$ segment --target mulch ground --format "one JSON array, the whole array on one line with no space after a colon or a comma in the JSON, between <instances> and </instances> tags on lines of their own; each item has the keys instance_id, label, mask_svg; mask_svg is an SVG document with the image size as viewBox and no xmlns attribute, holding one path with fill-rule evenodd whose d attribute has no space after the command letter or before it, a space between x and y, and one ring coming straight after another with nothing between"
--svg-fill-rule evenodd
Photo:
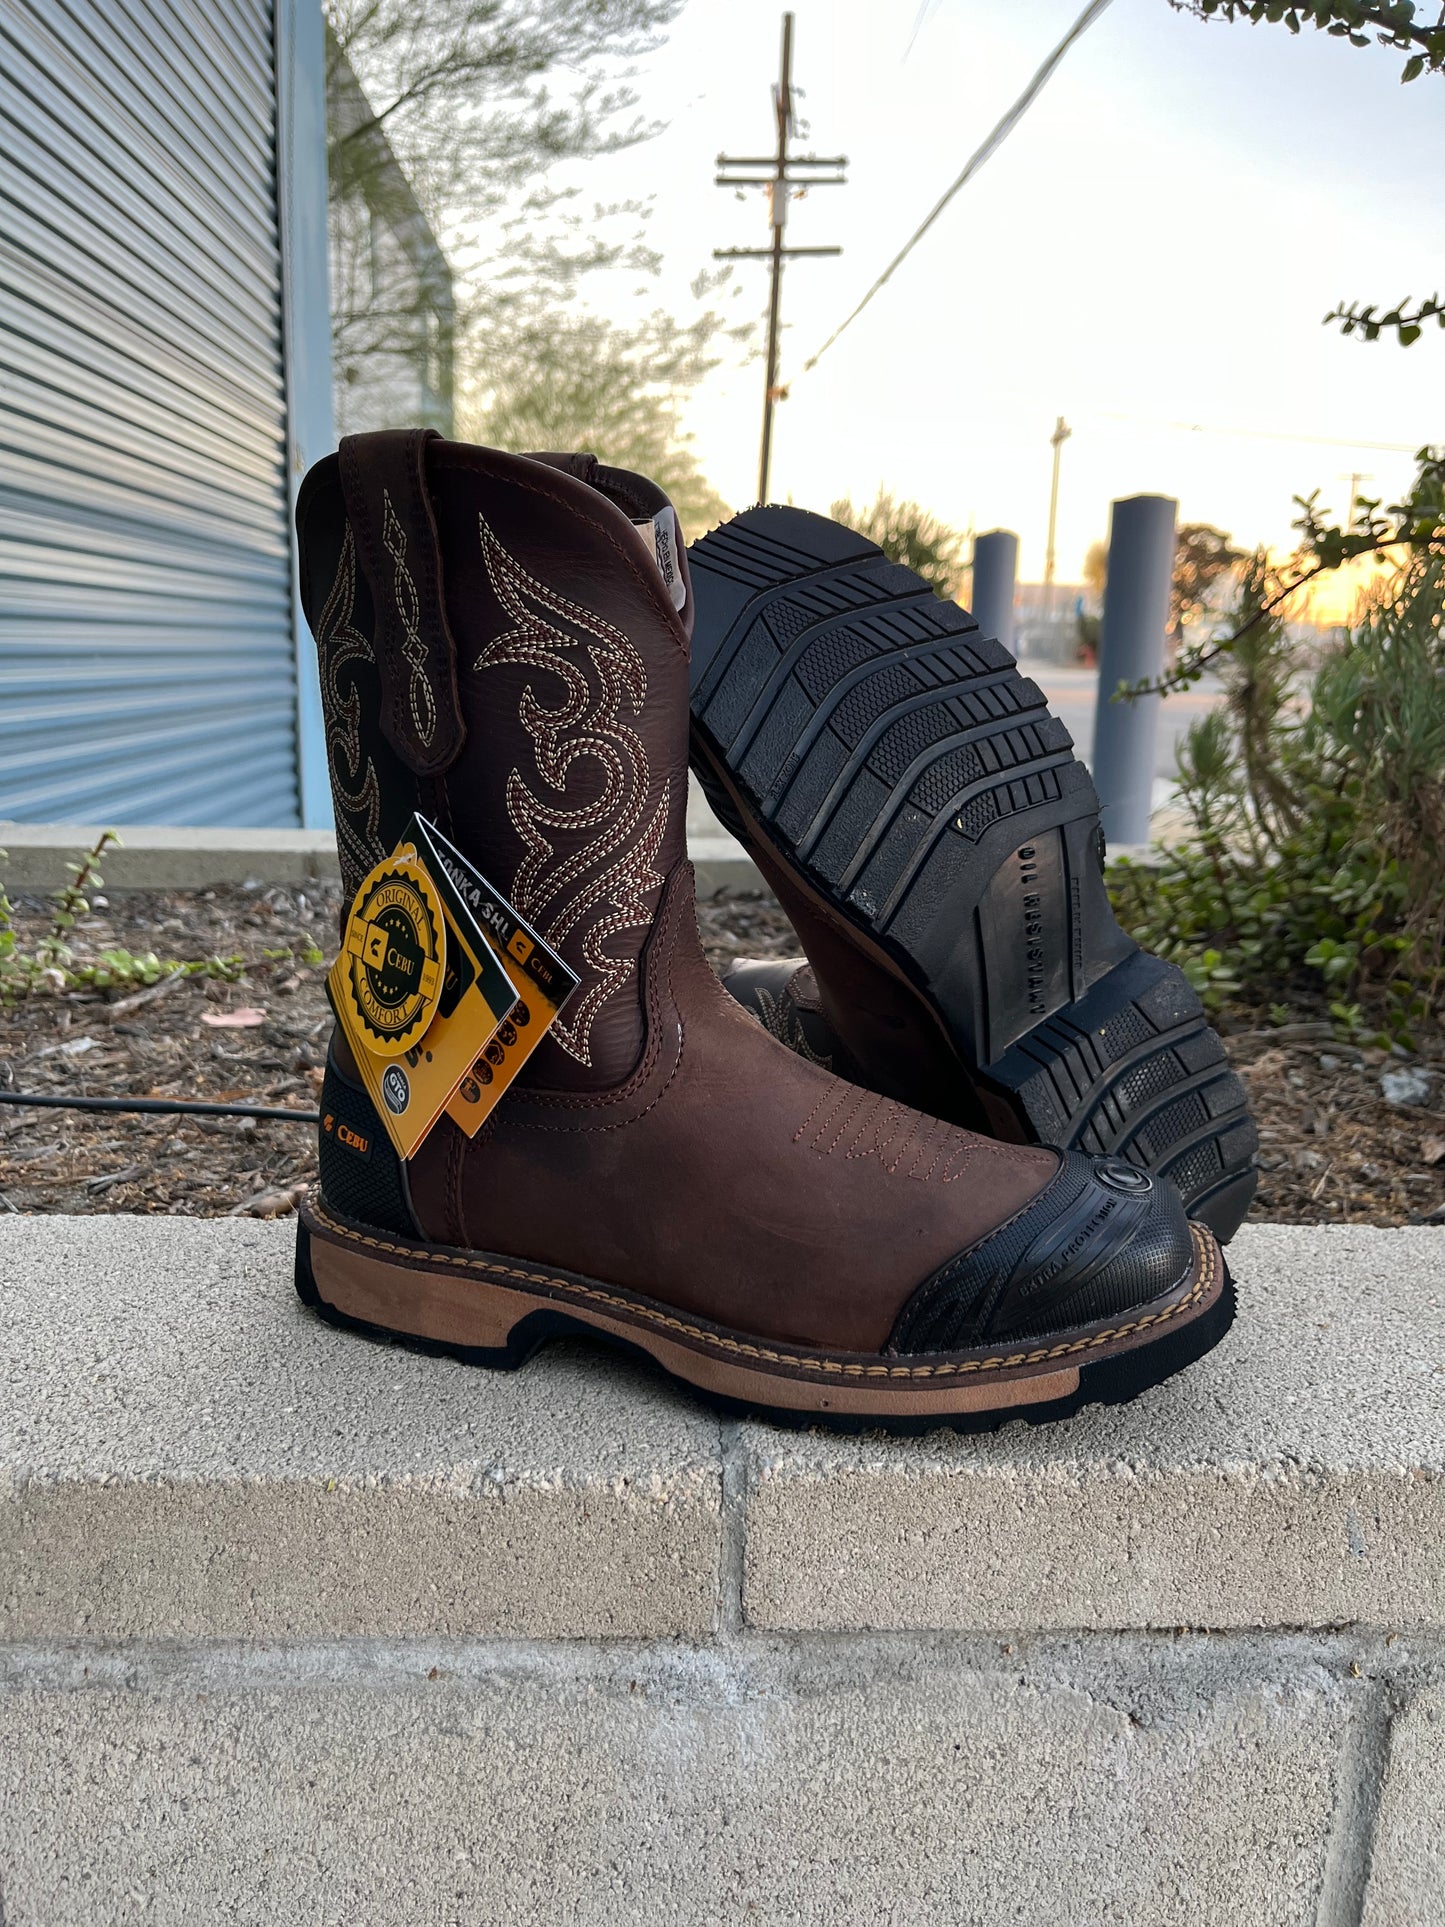
<instances>
[{"instance_id":1,"label":"mulch ground","mask_svg":"<svg viewBox=\"0 0 1445 1927\"><path fill-rule=\"evenodd\" d=\"M331 1019L323 990L324 969L294 961L311 942L330 954L340 897L334 885L307 887L126 894L97 900L72 937L77 960L117 946L169 960L240 953L247 965L240 983L179 979L154 992L113 1000L87 993L35 997L0 1013L0 1088L53 1094L128 1095L258 1103L306 1111L316 1106ZM1275 1221L1392 1224L1445 1219L1445 1033L1435 1032L1412 1057L1340 1043L1328 1018L1303 1006L1282 1029L1244 1011L1224 1021L1232 1057L1250 1089L1261 1133L1263 1174L1254 1216ZM46 1213L119 1212L273 1215L291 1210L315 1174L314 1131L302 1123L40 1110L0 1105L0 1210ZM798 947L785 918L770 899L729 893L699 907L704 944L715 968L736 956L788 955ZM47 927L44 905L21 898L15 905L16 937L27 948ZM247 1011L260 1021L215 1023Z\"/></svg>"}]
</instances>

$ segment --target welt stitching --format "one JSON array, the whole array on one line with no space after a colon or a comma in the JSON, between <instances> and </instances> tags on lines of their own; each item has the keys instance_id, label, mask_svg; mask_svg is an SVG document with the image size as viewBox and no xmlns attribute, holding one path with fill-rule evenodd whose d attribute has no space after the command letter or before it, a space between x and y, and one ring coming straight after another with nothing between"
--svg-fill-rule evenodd
<instances>
[{"instance_id":1,"label":"welt stitching","mask_svg":"<svg viewBox=\"0 0 1445 1927\"><path fill-rule=\"evenodd\" d=\"M1217 1248L1196 1225L1190 1225L1196 1249L1202 1260L1200 1277L1185 1298L1161 1311L1077 1340L1010 1355L925 1366L868 1366L829 1357L804 1357L729 1338L638 1303L622 1295L543 1272L530 1272L459 1253L410 1251L404 1246L348 1229L318 1205L311 1207L318 1222L342 1239L405 1258L423 1257L429 1262L540 1286L574 1297L616 1307L637 1318L694 1339L707 1348L824 1375L854 1378L921 1379L978 1375L1072 1356L1174 1319L1206 1295L1216 1276Z\"/></svg>"}]
</instances>

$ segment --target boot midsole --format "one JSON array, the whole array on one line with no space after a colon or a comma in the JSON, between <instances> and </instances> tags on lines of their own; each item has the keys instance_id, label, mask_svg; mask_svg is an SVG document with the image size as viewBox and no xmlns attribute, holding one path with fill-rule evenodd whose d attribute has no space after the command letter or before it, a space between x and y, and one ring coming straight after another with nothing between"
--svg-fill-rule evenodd
<instances>
[{"instance_id":1,"label":"boot midsole","mask_svg":"<svg viewBox=\"0 0 1445 1927\"><path fill-rule=\"evenodd\" d=\"M568 1323L640 1348L670 1374L717 1396L797 1411L927 1416L1003 1410L1064 1400L1078 1391L1081 1368L1142 1348L1208 1313L1225 1289L1225 1269L1213 1237L1196 1225L1194 1269L1176 1290L1120 1320L1063 1333L1029 1346L903 1358L895 1354L832 1353L784 1344L713 1324L608 1284L499 1255L408 1242L349 1223L309 1200L302 1208L297 1283L304 1297L345 1320L478 1356L478 1362L515 1365L528 1351L527 1328L545 1314L553 1331L560 1312Z\"/></svg>"}]
</instances>

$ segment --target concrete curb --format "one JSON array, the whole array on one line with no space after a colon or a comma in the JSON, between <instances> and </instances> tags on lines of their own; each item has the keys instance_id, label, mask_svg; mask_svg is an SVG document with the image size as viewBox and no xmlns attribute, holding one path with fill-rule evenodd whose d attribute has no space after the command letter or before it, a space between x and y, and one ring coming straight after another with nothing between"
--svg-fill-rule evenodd
<instances>
[{"instance_id":1,"label":"concrete curb","mask_svg":"<svg viewBox=\"0 0 1445 1927\"><path fill-rule=\"evenodd\" d=\"M120 828L121 846L108 852L101 866L106 891L201 889L248 883L300 885L319 880L340 880L333 831L132 826ZM67 880L66 862L96 844L103 825L24 825L0 823L0 878L10 893L50 894ZM712 826L689 830L689 854L696 866L699 895L708 896L720 890L765 890L761 874L735 841Z\"/></svg>"},{"instance_id":2,"label":"concrete curb","mask_svg":"<svg viewBox=\"0 0 1445 1927\"><path fill-rule=\"evenodd\" d=\"M192 828L169 826L117 826L122 845L108 851L101 865L106 891L196 889L249 882L291 884L340 879L334 832L274 829ZM0 823L0 873L9 892L50 893L66 880L65 862L96 844L104 825L24 825Z\"/></svg>"},{"instance_id":3,"label":"concrete curb","mask_svg":"<svg viewBox=\"0 0 1445 1927\"><path fill-rule=\"evenodd\" d=\"M290 1289L291 1226L247 1221L14 1217L0 1221L0 1734L0 1893L7 1927L106 1927L112 1922L476 1920L692 1923L754 1917L861 1927L1011 1918L1225 1927L1445 1925L1445 1231L1247 1227L1231 1249L1242 1317L1217 1354L1129 1407L983 1438L841 1439L720 1420L652 1375L578 1347L553 1347L516 1375L491 1375L334 1332L302 1312Z\"/></svg>"}]
</instances>

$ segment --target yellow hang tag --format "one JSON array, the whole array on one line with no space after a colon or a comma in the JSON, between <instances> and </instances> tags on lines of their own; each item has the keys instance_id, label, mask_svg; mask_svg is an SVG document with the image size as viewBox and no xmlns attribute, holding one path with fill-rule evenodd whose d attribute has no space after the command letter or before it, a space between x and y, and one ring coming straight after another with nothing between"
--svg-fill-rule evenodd
<instances>
[{"instance_id":1,"label":"yellow hang tag","mask_svg":"<svg viewBox=\"0 0 1445 1927\"><path fill-rule=\"evenodd\" d=\"M375 867L360 886L349 920L342 954L337 961L345 1003L356 1036L370 1054L383 1057L402 1055L428 1027L438 1007L446 963L446 930L435 886L417 861L399 855Z\"/></svg>"},{"instance_id":2,"label":"yellow hang tag","mask_svg":"<svg viewBox=\"0 0 1445 1927\"><path fill-rule=\"evenodd\" d=\"M469 1136L475 1136L545 1035L578 982L577 976L539 934L523 921L509 902L431 825L420 826L418 841L434 873L458 895L510 981L517 1000L507 1018L475 1057L447 1102L446 1113Z\"/></svg>"},{"instance_id":3,"label":"yellow hang tag","mask_svg":"<svg viewBox=\"0 0 1445 1927\"><path fill-rule=\"evenodd\" d=\"M355 899L343 948L327 980L330 999L375 1109L400 1156L410 1159L431 1130L480 1049L486 1049L518 1001L514 987L449 880L430 859L421 819L413 819L407 838L364 881Z\"/></svg>"}]
</instances>

